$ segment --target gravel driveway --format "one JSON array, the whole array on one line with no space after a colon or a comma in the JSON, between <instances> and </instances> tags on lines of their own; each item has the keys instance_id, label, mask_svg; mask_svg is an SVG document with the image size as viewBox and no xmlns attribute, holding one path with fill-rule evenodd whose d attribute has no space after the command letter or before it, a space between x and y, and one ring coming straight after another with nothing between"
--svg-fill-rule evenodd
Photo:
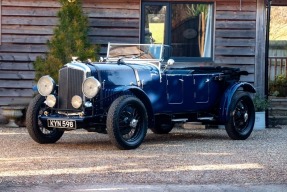
<instances>
[{"instance_id":1,"label":"gravel driveway","mask_svg":"<svg viewBox=\"0 0 287 192\"><path fill-rule=\"evenodd\" d=\"M242 141L231 141L223 129L217 130L187 130L176 128L168 135L156 135L149 132L144 142L138 149L126 151L116 149L110 144L108 136L94 133L89 133L83 130L68 132L55 144L41 145L34 142L29 136L25 128L0 128L0 187L17 185L26 186L34 185L85 184L145 184L196 185L207 184L242 185L251 184L255 185L268 184L287 184L287 126L280 129L267 129L263 131L254 131L249 139Z\"/></svg>"}]
</instances>

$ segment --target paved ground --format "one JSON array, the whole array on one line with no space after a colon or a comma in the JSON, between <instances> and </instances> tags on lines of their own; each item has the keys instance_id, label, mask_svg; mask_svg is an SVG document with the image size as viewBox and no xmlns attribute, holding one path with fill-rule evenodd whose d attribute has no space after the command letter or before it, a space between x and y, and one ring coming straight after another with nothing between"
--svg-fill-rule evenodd
<instances>
[{"instance_id":1,"label":"paved ground","mask_svg":"<svg viewBox=\"0 0 287 192\"><path fill-rule=\"evenodd\" d=\"M255 131L247 141L231 141L224 130L192 130L174 129L169 135L156 135L149 132L143 144L137 150L124 151L118 150L111 145L107 135L88 133L82 130L65 133L62 139L55 144L47 145L40 145L31 140L25 128L12 129L0 127L0 191L221 191L287 191L287 126L280 129L267 129L263 131Z\"/></svg>"},{"instance_id":2,"label":"paved ground","mask_svg":"<svg viewBox=\"0 0 287 192\"><path fill-rule=\"evenodd\" d=\"M287 185L280 184L282 185L276 184L277 185L272 184L266 185L253 185L249 184L243 185L220 185L216 184L210 185L186 185L172 184L162 185L156 184L148 185L138 184L140 185L130 184L124 184L118 185L104 184L98 185L94 184L78 185L70 185L64 184L66 185L41 185L25 187L21 186L4 187L0 188L1 191L34 192L49 192L53 191L68 192L105 192L109 191L114 192L169 192L167 191L176 192L236 192L286 192Z\"/></svg>"}]
</instances>

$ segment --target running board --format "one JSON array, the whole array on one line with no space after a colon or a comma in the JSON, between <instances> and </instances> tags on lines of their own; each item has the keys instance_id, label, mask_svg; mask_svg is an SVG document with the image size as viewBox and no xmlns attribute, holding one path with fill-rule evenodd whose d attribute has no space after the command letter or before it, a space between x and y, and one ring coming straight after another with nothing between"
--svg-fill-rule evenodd
<instances>
[{"instance_id":1,"label":"running board","mask_svg":"<svg viewBox=\"0 0 287 192\"><path fill-rule=\"evenodd\" d=\"M178 123L183 122L187 122L189 120L186 118L181 118L177 119L172 119L172 122Z\"/></svg>"},{"instance_id":2,"label":"running board","mask_svg":"<svg viewBox=\"0 0 287 192\"><path fill-rule=\"evenodd\" d=\"M200 120L198 121L214 121L214 117L201 117L196 119Z\"/></svg>"}]
</instances>

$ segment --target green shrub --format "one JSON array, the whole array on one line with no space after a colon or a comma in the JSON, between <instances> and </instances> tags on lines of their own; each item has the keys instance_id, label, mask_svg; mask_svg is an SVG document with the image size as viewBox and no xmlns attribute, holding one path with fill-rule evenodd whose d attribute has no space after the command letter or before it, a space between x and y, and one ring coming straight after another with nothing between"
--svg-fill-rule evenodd
<instances>
[{"instance_id":1,"label":"green shrub","mask_svg":"<svg viewBox=\"0 0 287 192\"><path fill-rule=\"evenodd\" d=\"M59 0L62 6L57 15L59 19L59 23L54 30L54 33L50 41L47 42L48 49L48 53L43 57L38 57L34 63L34 68L36 72L35 80L38 80L41 76L46 75L50 75L56 82L58 79L58 70L65 64L71 61L73 56L79 57L77 58L83 61L88 59L95 60L97 59L98 46L90 44L88 38L88 17L84 13L82 9L82 4L81 0Z\"/></svg>"},{"instance_id":2,"label":"green shrub","mask_svg":"<svg viewBox=\"0 0 287 192\"><path fill-rule=\"evenodd\" d=\"M270 103L268 99L264 97L262 97L256 94L253 99L254 107L255 107L255 111L258 112L264 111L269 108Z\"/></svg>"}]
</instances>

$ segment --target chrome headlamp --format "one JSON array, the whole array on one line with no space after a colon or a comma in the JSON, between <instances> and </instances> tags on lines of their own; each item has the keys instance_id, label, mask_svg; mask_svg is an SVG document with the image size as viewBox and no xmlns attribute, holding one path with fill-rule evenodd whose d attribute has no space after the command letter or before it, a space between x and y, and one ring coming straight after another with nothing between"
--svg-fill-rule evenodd
<instances>
[{"instance_id":1,"label":"chrome headlamp","mask_svg":"<svg viewBox=\"0 0 287 192\"><path fill-rule=\"evenodd\" d=\"M52 108L56 105L57 101L57 98L55 96L51 94L52 95L48 95L45 102L46 105Z\"/></svg>"},{"instance_id":2,"label":"chrome headlamp","mask_svg":"<svg viewBox=\"0 0 287 192\"><path fill-rule=\"evenodd\" d=\"M96 96L98 93L101 87L101 83L96 79L94 77L90 77L88 78L84 81L82 86L82 90L85 96L90 99Z\"/></svg>"},{"instance_id":3,"label":"chrome headlamp","mask_svg":"<svg viewBox=\"0 0 287 192\"><path fill-rule=\"evenodd\" d=\"M38 92L43 96L47 96L51 94L55 89L56 85L55 81L49 76L48 75L46 76L42 76L39 80L37 84Z\"/></svg>"},{"instance_id":4,"label":"chrome headlamp","mask_svg":"<svg viewBox=\"0 0 287 192\"><path fill-rule=\"evenodd\" d=\"M80 96L76 95L74 97L73 95L71 102L72 106L76 109L78 109L82 106L83 102L82 98Z\"/></svg>"}]
</instances>

